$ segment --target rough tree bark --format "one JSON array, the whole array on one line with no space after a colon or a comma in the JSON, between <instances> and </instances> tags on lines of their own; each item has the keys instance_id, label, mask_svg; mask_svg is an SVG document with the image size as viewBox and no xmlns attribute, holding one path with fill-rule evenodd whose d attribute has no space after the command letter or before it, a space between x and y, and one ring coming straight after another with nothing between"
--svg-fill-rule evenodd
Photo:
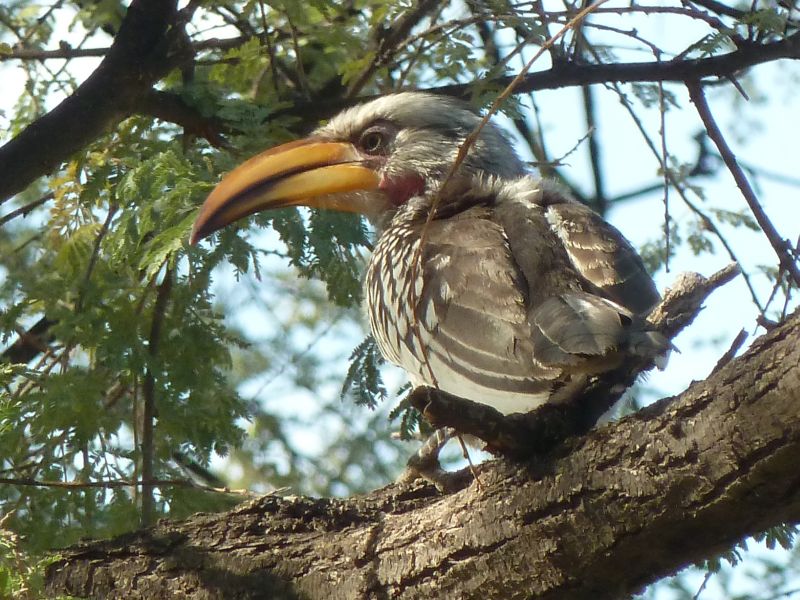
<instances>
[{"instance_id":1,"label":"rough tree bark","mask_svg":"<svg viewBox=\"0 0 800 600\"><path fill-rule=\"evenodd\" d=\"M442 495L429 485L389 486L365 496L341 500L267 496L242 505L227 514L197 515L183 522L162 521L153 528L106 541L90 541L68 549L47 571L49 592L108 598L510 598L618 598L702 558L716 554L745 536L778 524L800 521L800 418L800 311L756 342L746 353L676 397L664 399L616 423L604 425L548 455L523 462L499 460L479 466L481 486L472 483L452 494Z\"/></svg>"}]
</instances>

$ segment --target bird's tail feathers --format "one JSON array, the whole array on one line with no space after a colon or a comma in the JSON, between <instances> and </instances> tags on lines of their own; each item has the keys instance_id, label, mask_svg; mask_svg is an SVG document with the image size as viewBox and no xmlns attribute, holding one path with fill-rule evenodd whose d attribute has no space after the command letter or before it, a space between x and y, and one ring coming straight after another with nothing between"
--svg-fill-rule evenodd
<instances>
[{"instance_id":1,"label":"bird's tail feathers","mask_svg":"<svg viewBox=\"0 0 800 600\"><path fill-rule=\"evenodd\" d=\"M651 358L655 366L660 370L664 370L668 364L669 358L673 350L678 351L676 347L672 344L670 340L660 333L647 327L652 327L649 322L643 320L642 324L644 327L637 327L632 330L630 334L628 346L631 353L644 358Z\"/></svg>"}]
</instances>

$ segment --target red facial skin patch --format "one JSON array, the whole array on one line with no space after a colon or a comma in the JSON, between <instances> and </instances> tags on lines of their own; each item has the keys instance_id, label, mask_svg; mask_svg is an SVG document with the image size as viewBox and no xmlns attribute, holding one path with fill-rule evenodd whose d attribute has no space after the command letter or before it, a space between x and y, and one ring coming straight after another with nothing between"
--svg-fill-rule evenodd
<instances>
[{"instance_id":1,"label":"red facial skin patch","mask_svg":"<svg viewBox=\"0 0 800 600\"><path fill-rule=\"evenodd\" d=\"M406 203L409 199L422 193L425 188L425 179L420 175L416 173L404 173L394 177L389 178L384 175L381 179L378 186L381 190L385 192L393 205L398 207Z\"/></svg>"}]
</instances>

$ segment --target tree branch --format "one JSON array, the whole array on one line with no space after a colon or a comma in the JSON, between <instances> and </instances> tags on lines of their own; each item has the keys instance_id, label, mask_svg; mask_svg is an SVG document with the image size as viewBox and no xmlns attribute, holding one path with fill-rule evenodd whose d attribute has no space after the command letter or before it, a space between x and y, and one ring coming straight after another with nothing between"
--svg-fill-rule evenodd
<instances>
[{"instance_id":1,"label":"tree branch","mask_svg":"<svg viewBox=\"0 0 800 600\"><path fill-rule=\"evenodd\" d=\"M133 111L137 101L157 81L169 72L182 58L178 43L183 33L182 28L175 27L177 20L176 0L133 0L108 53L97 69L67 98L51 111L33 122L17 136L0 148L0 203L24 189L37 178L51 172L74 153L80 150Z\"/></svg>"},{"instance_id":2,"label":"tree branch","mask_svg":"<svg viewBox=\"0 0 800 600\"><path fill-rule=\"evenodd\" d=\"M206 117L177 94L156 90L151 90L143 95L137 107L137 112L150 115L164 121L180 125L187 133L205 138L212 145L218 148L227 145L222 134L230 132L230 127L222 120L216 117Z\"/></svg>"},{"instance_id":3,"label":"tree branch","mask_svg":"<svg viewBox=\"0 0 800 600\"><path fill-rule=\"evenodd\" d=\"M691 100L694 104L707 131L710 139L714 142L722 158L729 170L760 227L772 246L778 258L781 267L787 271L796 285L800 288L800 271L791 252L792 248L788 240L782 239L761 205L747 178L739 165L735 156L728 145L715 120L708 105L701 84L696 81L691 81L687 85Z\"/></svg>"},{"instance_id":4,"label":"tree branch","mask_svg":"<svg viewBox=\"0 0 800 600\"><path fill-rule=\"evenodd\" d=\"M74 481L40 480L29 478L16 478L0 477L0 484L7 485L28 487L51 488L74 490L89 489L108 489L129 488L146 485L162 487L174 487L191 488L209 492L248 496L253 496L254 493L241 489L232 489L221 487L212 487L203 485L189 479L155 479L150 481L138 480L122 480L114 479L91 481Z\"/></svg>"},{"instance_id":5,"label":"tree branch","mask_svg":"<svg viewBox=\"0 0 800 600\"><path fill-rule=\"evenodd\" d=\"M10 52L0 55L0 62L16 60L26 61L67 60L90 57L94 58L104 57L109 53L110 47L80 48L73 48L69 46L48 50L44 49L19 47L15 46ZM239 47L251 39L253 37L241 35L230 38L210 38L192 43L191 48L194 53L205 50L228 50Z\"/></svg>"},{"instance_id":6,"label":"tree branch","mask_svg":"<svg viewBox=\"0 0 800 600\"><path fill-rule=\"evenodd\" d=\"M749 351L676 398L663 400L620 421L596 429L565 455L556 454L522 463L495 461L480 466L482 489L474 485L448 496L441 496L430 486L389 486L363 497L343 500L266 496L224 514L194 516L183 522L162 522L151 529L100 542L83 542L62 552L46 573L49 593L114 598L170 597L177 593L207 598L300 597L332 599L362 597L424 598L479 597L573 599L621 597L681 568L725 549L740 539L778 524L800 520L800 474L795 465L800 446L800 421L796 418L800 381L800 313L756 341Z\"/></svg>"},{"instance_id":7,"label":"tree branch","mask_svg":"<svg viewBox=\"0 0 800 600\"><path fill-rule=\"evenodd\" d=\"M441 4L443 0L420 0L416 5L405 13L395 22L387 28L380 26L373 33L373 43L375 55L373 59L354 79L348 87L346 97L352 97L357 95L373 75L375 71L391 59L398 50L401 43L418 23L431 13Z\"/></svg>"},{"instance_id":8,"label":"tree branch","mask_svg":"<svg viewBox=\"0 0 800 600\"><path fill-rule=\"evenodd\" d=\"M109 52L109 47L85 48L73 48L69 46L65 46L57 49L46 50L37 48L14 48L9 53L0 54L0 62L4 62L13 60L32 61L40 61L56 59L65 60L71 60L76 58L99 57L105 56Z\"/></svg>"},{"instance_id":9,"label":"tree branch","mask_svg":"<svg viewBox=\"0 0 800 600\"><path fill-rule=\"evenodd\" d=\"M672 61L601 64L587 64L571 62L562 62L550 69L527 74L513 89L515 95L540 90L614 82L620 83L672 81L682 83L689 80L698 80L710 77L726 79L740 71L763 63L784 59L800 60L800 31L779 41L762 44L751 43L743 44L735 50L726 54L706 58ZM373 99L378 96L363 96L358 98L342 99L310 103L299 103L275 114L287 114L309 118L325 118L346 107ZM516 78L513 74L507 76L478 79L464 84L454 84L429 88L423 91L468 99L476 85L506 86Z\"/></svg>"},{"instance_id":10,"label":"tree branch","mask_svg":"<svg viewBox=\"0 0 800 600\"><path fill-rule=\"evenodd\" d=\"M154 365L159 349L161 334L161 330L173 281L172 269L166 265L163 282L158 286L158 292L154 306L148 340L148 351L150 362L145 370L142 395L143 399L141 447L141 472L143 482L141 500L141 521L143 526L151 525L155 516L155 507L154 486L152 482L155 478L155 436L156 400Z\"/></svg>"},{"instance_id":11,"label":"tree branch","mask_svg":"<svg viewBox=\"0 0 800 600\"><path fill-rule=\"evenodd\" d=\"M19 216L26 217L31 211L45 203L54 199L54 192L50 192L37 199L25 205L11 211L0 218L0 227Z\"/></svg>"},{"instance_id":12,"label":"tree branch","mask_svg":"<svg viewBox=\"0 0 800 600\"><path fill-rule=\"evenodd\" d=\"M572 62L561 63L548 70L528 74L514 90L515 94L544 89L612 82L626 83L633 82L683 81L708 77L725 78L741 70L766 62L782 59L800 59L800 31L778 42L746 45L726 54L706 58L675 61L651 61L635 63L597 64L583 64ZM466 96L474 83L441 86L428 91L449 95ZM502 86L513 80L514 76L507 76L491 81Z\"/></svg>"},{"instance_id":13,"label":"tree branch","mask_svg":"<svg viewBox=\"0 0 800 600\"><path fill-rule=\"evenodd\" d=\"M58 322L42 315L28 330L21 332L17 340L13 343L0 354L0 363L24 364L29 362L46 348L49 343L53 341L54 337L51 328Z\"/></svg>"}]
</instances>

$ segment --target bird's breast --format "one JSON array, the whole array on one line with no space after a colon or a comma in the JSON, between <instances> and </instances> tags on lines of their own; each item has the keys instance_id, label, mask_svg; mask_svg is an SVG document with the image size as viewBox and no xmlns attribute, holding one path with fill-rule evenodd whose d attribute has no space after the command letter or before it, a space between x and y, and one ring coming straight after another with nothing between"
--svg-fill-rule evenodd
<instances>
[{"instance_id":1,"label":"bird's breast","mask_svg":"<svg viewBox=\"0 0 800 600\"><path fill-rule=\"evenodd\" d=\"M497 225L483 219L431 223L423 237L420 225L403 223L391 225L379 238L368 266L365 281L365 305L373 335L384 356L407 371L413 384L431 385L461 397L491 405L505 413L527 411L546 401L558 372L534 366L526 317L525 294L502 231Z\"/></svg>"},{"instance_id":2,"label":"bird's breast","mask_svg":"<svg viewBox=\"0 0 800 600\"><path fill-rule=\"evenodd\" d=\"M420 346L414 335L416 313L415 309L423 290L423 278L421 270L412 267L420 247L420 239L410 227L400 226L389 229L379 238L368 266L365 281L365 304L372 332L384 356L390 361L410 371L418 363L421 352Z\"/></svg>"}]
</instances>

